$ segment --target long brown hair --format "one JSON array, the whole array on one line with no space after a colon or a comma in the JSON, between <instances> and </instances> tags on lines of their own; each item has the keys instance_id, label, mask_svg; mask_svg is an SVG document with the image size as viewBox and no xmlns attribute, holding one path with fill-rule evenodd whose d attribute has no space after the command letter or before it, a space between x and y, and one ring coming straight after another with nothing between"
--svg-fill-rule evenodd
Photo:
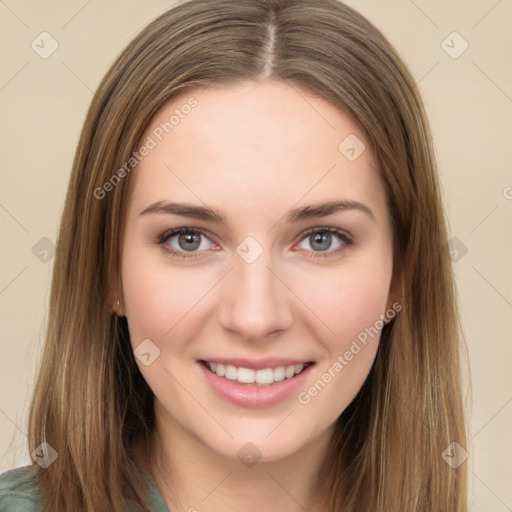
<instances>
[{"instance_id":1,"label":"long brown hair","mask_svg":"<svg viewBox=\"0 0 512 512\"><path fill-rule=\"evenodd\" d=\"M34 463L46 511L124 511L127 500L133 500L145 511L150 507L137 470L135 443L150 445L154 430L153 394L136 366L125 318L113 314L109 290L112 276L119 275L120 248L130 169L105 193L97 193L132 156L155 113L179 91L216 84L231 84L264 78L283 80L328 100L355 119L372 147L385 186L394 230L394 263L400 274L402 311L383 331L377 357L366 382L350 406L338 418L332 444L317 480L323 511L348 511L465 512L467 508L467 464L452 468L441 455L454 441L465 448L466 440L459 353L463 345L447 238L447 233L430 130L421 98L408 68L382 34L359 13L337 0L191 0L175 6L146 27L125 49L103 79L89 109L75 155L55 255L47 334L29 417L29 448L31 452L45 440L59 455L46 470Z\"/></svg>"}]
</instances>

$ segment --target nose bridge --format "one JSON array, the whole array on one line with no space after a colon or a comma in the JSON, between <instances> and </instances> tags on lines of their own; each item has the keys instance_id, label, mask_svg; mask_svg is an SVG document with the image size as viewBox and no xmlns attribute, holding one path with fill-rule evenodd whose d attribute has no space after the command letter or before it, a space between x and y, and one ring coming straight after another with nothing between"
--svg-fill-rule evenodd
<instances>
[{"instance_id":1,"label":"nose bridge","mask_svg":"<svg viewBox=\"0 0 512 512\"><path fill-rule=\"evenodd\" d=\"M224 328L237 332L246 339L257 340L272 332L288 328L293 320L292 313L286 288L274 275L275 269L271 271L272 265L270 251L264 251L253 260L246 258L242 252L234 256L234 267L230 280L226 283L227 289L223 290L221 308L221 319ZM241 244L239 249L245 246Z\"/></svg>"}]
</instances>

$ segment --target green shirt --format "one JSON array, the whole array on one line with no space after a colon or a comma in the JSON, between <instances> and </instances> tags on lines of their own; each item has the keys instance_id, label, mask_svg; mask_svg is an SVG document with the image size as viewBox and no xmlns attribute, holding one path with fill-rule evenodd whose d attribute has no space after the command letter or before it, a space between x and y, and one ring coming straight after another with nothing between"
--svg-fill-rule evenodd
<instances>
[{"instance_id":1,"label":"green shirt","mask_svg":"<svg viewBox=\"0 0 512 512\"><path fill-rule=\"evenodd\" d=\"M40 512L42 509L41 504L41 500L33 468L30 465L10 470L0 475L0 512ZM150 474L144 468L139 468L145 483L151 503L153 512L169 512L163 498Z\"/></svg>"}]
</instances>

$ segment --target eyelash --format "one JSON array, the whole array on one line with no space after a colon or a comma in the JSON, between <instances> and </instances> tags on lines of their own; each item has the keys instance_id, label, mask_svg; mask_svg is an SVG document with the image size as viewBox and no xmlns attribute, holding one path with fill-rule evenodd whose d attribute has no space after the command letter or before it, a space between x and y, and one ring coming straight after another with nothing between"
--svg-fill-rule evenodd
<instances>
[{"instance_id":1,"label":"eyelash","mask_svg":"<svg viewBox=\"0 0 512 512\"><path fill-rule=\"evenodd\" d=\"M301 237L300 242L307 238L314 233L327 233L337 235L343 244L334 250L318 251L307 251L315 253L315 256L308 256L314 259L319 258L331 257L343 253L347 248L353 244L353 240L350 234L343 230L331 227L318 227L308 229ZM202 251L186 253L186 251L177 251L164 244L172 237L184 233L200 235L208 238L207 234L203 231L196 228L182 227L170 230L163 233L157 237L156 243L163 246L164 250L171 254L174 257L185 259L201 257Z\"/></svg>"}]
</instances>

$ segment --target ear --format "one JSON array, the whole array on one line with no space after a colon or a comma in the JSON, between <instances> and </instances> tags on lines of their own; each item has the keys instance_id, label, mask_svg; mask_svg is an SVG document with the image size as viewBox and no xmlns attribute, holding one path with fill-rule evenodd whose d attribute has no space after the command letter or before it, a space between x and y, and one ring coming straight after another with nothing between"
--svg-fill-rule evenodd
<instances>
[{"instance_id":1,"label":"ear","mask_svg":"<svg viewBox=\"0 0 512 512\"><path fill-rule=\"evenodd\" d=\"M121 285L118 274L118 270L116 266L113 266L109 272L109 277L108 302L108 306L111 311L119 316L123 316L123 303L121 289Z\"/></svg>"},{"instance_id":2,"label":"ear","mask_svg":"<svg viewBox=\"0 0 512 512\"><path fill-rule=\"evenodd\" d=\"M387 309L391 308L394 303L402 303L402 284L401 280L402 276L398 264L395 262L393 266L392 278L391 279L388 296L388 300Z\"/></svg>"}]
</instances>

